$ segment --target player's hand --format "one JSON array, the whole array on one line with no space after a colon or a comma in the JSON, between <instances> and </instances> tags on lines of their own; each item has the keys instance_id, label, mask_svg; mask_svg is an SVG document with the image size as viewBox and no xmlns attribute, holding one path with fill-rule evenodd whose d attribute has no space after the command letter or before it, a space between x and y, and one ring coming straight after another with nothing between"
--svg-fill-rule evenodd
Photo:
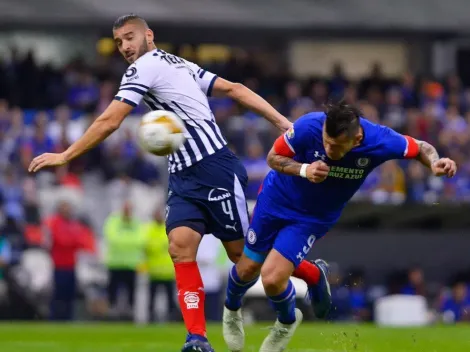
<instances>
[{"instance_id":1,"label":"player's hand","mask_svg":"<svg viewBox=\"0 0 470 352\"><path fill-rule=\"evenodd\" d=\"M31 172L36 172L46 167L61 166L67 163L65 156L61 153L45 153L33 159L29 166L28 171Z\"/></svg>"},{"instance_id":2,"label":"player's hand","mask_svg":"<svg viewBox=\"0 0 470 352\"><path fill-rule=\"evenodd\" d=\"M330 168L325 162L319 160L310 164L307 168L306 172L307 178L310 182L315 183L319 183L324 181L328 175Z\"/></svg>"},{"instance_id":3,"label":"player's hand","mask_svg":"<svg viewBox=\"0 0 470 352\"><path fill-rule=\"evenodd\" d=\"M432 164L431 169L432 171L434 176L446 176L450 178L451 177L455 176L457 169L456 163L452 160L448 158L441 158Z\"/></svg>"}]
</instances>

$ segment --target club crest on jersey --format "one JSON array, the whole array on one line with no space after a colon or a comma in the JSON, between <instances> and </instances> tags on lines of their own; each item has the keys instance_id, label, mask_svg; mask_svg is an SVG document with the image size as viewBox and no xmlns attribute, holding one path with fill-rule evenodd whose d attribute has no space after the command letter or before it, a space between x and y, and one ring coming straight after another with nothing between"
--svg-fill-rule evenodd
<instances>
[{"instance_id":1,"label":"club crest on jersey","mask_svg":"<svg viewBox=\"0 0 470 352\"><path fill-rule=\"evenodd\" d=\"M360 158L356 160L356 165L361 168L363 168L367 167L370 163L370 159L368 158Z\"/></svg>"},{"instance_id":2,"label":"club crest on jersey","mask_svg":"<svg viewBox=\"0 0 470 352\"><path fill-rule=\"evenodd\" d=\"M256 242L257 238L256 234L253 229L251 229L248 231L247 238L248 243L253 244Z\"/></svg>"},{"instance_id":3,"label":"club crest on jersey","mask_svg":"<svg viewBox=\"0 0 470 352\"><path fill-rule=\"evenodd\" d=\"M136 75L137 74L137 70L136 67L132 67L128 68L125 74L125 76L126 78L130 78Z\"/></svg>"},{"instance_id":4,"label":"club crest on jersey","mask_svg":"<svg viewBox=\"0 0 470 352\"><path fill-rule=\"evenodd\" d=\"M286 133L286 135L288 139L292 139L295 135L294 129L292 126L291 129L290 127Z\"/></svg>"}]
</instances>

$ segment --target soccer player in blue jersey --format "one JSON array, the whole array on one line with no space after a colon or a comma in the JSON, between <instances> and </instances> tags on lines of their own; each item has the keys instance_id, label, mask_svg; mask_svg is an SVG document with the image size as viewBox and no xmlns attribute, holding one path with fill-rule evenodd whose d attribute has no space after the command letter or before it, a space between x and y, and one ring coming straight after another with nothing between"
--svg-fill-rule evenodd
<instances>
[{"instance_id":1,"label":"soccer player in blue jersey","mask_svg":"<svg viewBox=\"0 0 470 352\"><path fill-rule=\"evenodd\" d=\"M311 113L302 117L283 135L277 139L268 156L268 163L273 170L268 174L258 197L251 224L246 237L244 254L230 272L224 311L223 328L224 338L230 351L241 351L244 344L244 332L240 309L242 296L256 281L260 273L265 291L278 316L275 325L263 343L260 352L279 352L284 350L302 319L302 314L295 306L295 289L289 277L304 261L314 242L326 234L337 221L344 207L373 169L388 160L405 158L418 160L430 169L435 176L454 176L457 168L455 162L447 158L440 158L432 145L400 134L387 127L371 123L360 116L360 112L355 107L342 103L329 105L325 113ZM322 270L318 284L309 286L309 293L317 316L325 316L331 307L331 296L327 279L328 266L323 260L317 260L316 265Z\"/></svg>"}]
</instances>

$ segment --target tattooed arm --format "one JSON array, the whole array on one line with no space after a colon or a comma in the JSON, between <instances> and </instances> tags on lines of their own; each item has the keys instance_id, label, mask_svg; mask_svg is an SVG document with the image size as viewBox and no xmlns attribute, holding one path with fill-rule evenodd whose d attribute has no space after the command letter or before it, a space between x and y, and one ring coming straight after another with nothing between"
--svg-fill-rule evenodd
<instances>
[{"instance_id":1,"label":"tattooed arm","mask_svg":"<svg viewBox=\"0 0 470 352\"><path fill-rule=\"evenodd\" d=\"M456 163L452 160L448 158L440 158L436 149L430 144L423 141L415 140L419 148L419 152L415 159L419 161L424 165L431 169L435 176L443 176L452 177L456 174L457 168Z\"/></svg>"},{"instance_id":2,"label":"tattooed arm","mask_svg":"<svg viewBox=\"0 0 470 352\"><path fill-rule=\"evenodd\" d=\"M429 168L431 168L434 163L440 159L437 150L430 144L424 141L416 140L417 143L419 148L419 152L416 158L416 160L420 161L421 163Z\"/></svg>"},{"instance_id":3,"label":"tattooed arm","mask_svg":"<svg viewBox=\"0 0 470 352\"><path fill-rule=\"evenodd\" d=\"M294 160L290 157L277 154L273 147L268 154L267 159L268 164L272 169L285 174L295 176L299 176L302 164Z\"/></svg>"}]
</instances>

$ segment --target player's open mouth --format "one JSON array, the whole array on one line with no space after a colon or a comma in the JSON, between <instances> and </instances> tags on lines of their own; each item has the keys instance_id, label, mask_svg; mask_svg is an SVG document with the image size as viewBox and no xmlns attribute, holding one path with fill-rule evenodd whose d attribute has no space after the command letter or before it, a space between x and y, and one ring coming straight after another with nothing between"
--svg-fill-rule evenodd
<instances>
[{"instance_id":1,"label":"player's open mouth","mask_svg":"<svg viewBox=\"0 0 470 352\"><path fill-rule=\"evenodd\" d=\"M133 57L134 55L134 53L129 53L127 54L126 55L126 59L129 59Z\"/></svg>"}]
</instances>

